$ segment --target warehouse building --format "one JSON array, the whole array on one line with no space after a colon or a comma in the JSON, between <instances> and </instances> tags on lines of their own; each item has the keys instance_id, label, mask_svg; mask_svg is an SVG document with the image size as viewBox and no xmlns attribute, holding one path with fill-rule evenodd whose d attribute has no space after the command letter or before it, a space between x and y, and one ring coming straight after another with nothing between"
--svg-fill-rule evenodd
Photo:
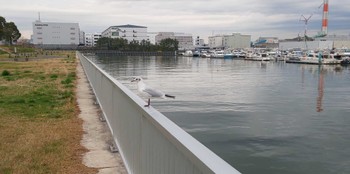
<instances>
[{"instance_id":1,"label":"warehouse building","mask_svg":"<svg viewBox=\"0 0 350 174\"><path fill-rule=\"evenodd\" d=\"M80 31L79 24L77 23L67 23L47 22L43 22L39 20L34 22L33 23L33 30L32 41L35 46L43 48L52 49L74 49L79 45L80 41Z\"/></svg>"}]
</instances>

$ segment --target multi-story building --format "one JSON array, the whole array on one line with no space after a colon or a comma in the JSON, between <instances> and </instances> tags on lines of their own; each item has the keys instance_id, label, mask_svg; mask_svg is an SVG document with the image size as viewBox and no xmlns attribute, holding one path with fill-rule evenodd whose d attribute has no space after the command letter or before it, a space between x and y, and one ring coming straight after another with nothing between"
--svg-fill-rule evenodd
<instances>
[{"instance_id":1,"label":"multi-story building","mask_svg":"<svg viewBox=\"0 0 350 174\"><path fill-rule=\"evenodd\" d=\"M175 33L173 32L159 32L155 37L155 43L158 44L163 40L166 39L170 38L168 39L175 39Z\"/></svg>"},{"instance_id":2,"label":"multi-story building","mask_svg":"<svg viewBox=\"0 0 350 174\"><path fill-rule=\"evenodd\" d=\"M91 33L85 33L84 39L85 41L84 45L88 47L92 47L93 45L93 34Z\"/></svg>"},{"instance_id":3,"label":"multi-story building","mask_svg":"<svg viewBox=\"0 0 350 174\"><path fill-rule=\"evenodd\" d=\"M231 35L220 35L212 36L208 37L209 47L214 48L219 48L224 49L231 48L229 49L242 48L249 48L251 44L251 35L242 35L239 33L234 33Z\"/></svg>"},{"instance_id":4,"label":"multi-story building","mask_svg":"<svg viewBox=\"0 0 350 174\"><path fill-rule=\"evenodd\" d=\"M148 32L147 34L148 40L150 43L154 45L155 43L156 45L156 39L155 41L156 37L156 34L157 36L158 32Z\"/></svg>"},{"instance_id":5,"label":"multi-story building","mask_svg":"<svg viewBox=\"0 0 350 174\"><path fill-rule=\"evenodd\" d=\"M122 38L128 40L128 42L130 42L134 40L137 41L141 42L142 40L146 40L148 39L147 34L147 27L127 24L128 25L111 26L104 31L102 32L101 37L116 38Z\"/></svg>"},{"instance_id":6,"label":"multi-story building","mask_svg":"<svg viewBox=\"0 0 350 174\"><path fill-rule=\"evenodd\" d=\"M194 48L192 35L190 34L183 33L165 32L159 32L155 37L155 43L158 44L162 41L161 40L169 38L171 39L175 39L180 43L178 44L179 50L185 50L192 49Z\"/></svg>"},{"instance_id":7,"label":"multi-story building","mask_svg":"<svg viewBox=\"0 0 350 174\"><path fill-rule=\"evenodd\" d=\"M78 37L80 37L79 41L79 45L83 45L84 47L85 43L85 32L84 31L80 31L80 36Z\"/></svg>"},{"instance_id":8,"label":"multi-story building","mask_svg":"<svg viewBox=\"0 0 350 174\"><path fill-rule=\"evenodd\" d=\"M37 21L33 22L33 30L32 41L34 45L46 48L74 48L79 45L80 41L80 33L79 24L77 23L67 23L47 22L46 22Z\"/></svg>"},{"instance_id":9,"label":"multi-story building","mask_svg":"<svg viewBox=\"0 0 350 174\"><path fill-rule=\"evenodd\" d=\"M208 43L210 48L223 48L225 47L223 41L224 43L224 35L217 35L213 36L209 36L208 39Z\"/></svg>"},{"instance_id":10,"label":"multi-story building","mask_svg":"<svg viewBox=\"0 0 350 174\"><path fill-rule=\"evenodd\" d=\"M198 35L195 41L195 46L197 47L204 46L205 45L204 40L205 39L200 39L200 38Z\"/></svg>"},{"instance_id":11,"label":"multi-story building","mask_svg":"<svg viewBox=\"0 0 350 174\"><path fill-rule=\"evenodd\" d=\"M101 33L85 33L85 37L84 38L85 42L84 45L90 47L92 47L96 45L99 38L101 38Z\"/></svg>"},{"instance_id":12,"label":"multi-story building","mask_svg":"<svg viewBox=\"0 0 350 174\"><path fill-rule=\"evenodd\" d=\"M175 33L175 38L179 43L178 48L179 46L179 50L185 50L194 49L193 38L191 34L181 33Z\"/></svg>"}]
</instances>

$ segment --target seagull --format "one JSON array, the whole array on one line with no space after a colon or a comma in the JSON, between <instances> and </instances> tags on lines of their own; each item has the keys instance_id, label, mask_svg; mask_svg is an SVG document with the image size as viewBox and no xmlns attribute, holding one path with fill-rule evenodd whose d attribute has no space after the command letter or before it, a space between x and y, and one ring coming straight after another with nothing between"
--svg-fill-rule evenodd
<instances>
[{"instance_id":1,"label":"seagull","mask_svg":"<svg viewBox=\"0 0 350 174\"><path fill-rule=\"evenodd\" d=\"M166 94L159 90L158 90L146 85L141 77L134 77L131 82L137 82L138 91L142 93L146 93L150 97L166 98L171 98L175 99L175 96L170 95ZM150 105L150 98L148 100L148 104L144 106L146 107L149 107Z\"/></svg>"}]
</instances>

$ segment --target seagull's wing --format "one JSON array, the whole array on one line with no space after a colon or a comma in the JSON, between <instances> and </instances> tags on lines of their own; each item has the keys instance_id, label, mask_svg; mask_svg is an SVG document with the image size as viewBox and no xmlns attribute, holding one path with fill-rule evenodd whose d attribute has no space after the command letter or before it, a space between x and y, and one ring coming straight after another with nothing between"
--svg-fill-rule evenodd
<instances>
[{"instance_id":1,"label":"seagull's wing","mask_svg":"<svg viewBox=\"0 0 350 174\"><path fill-rule=\"evenodd\" d=\"M146 86L143 90L143 92L149 93L148 94L152 97L163 97L164 95L164 93L159 90L154 89Z\"/></svg>"}]
</instances>

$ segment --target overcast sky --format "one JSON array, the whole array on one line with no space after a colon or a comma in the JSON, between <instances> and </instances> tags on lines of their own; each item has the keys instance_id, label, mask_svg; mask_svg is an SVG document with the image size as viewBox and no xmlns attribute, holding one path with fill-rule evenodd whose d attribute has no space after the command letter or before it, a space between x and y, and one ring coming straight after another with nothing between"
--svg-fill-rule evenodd
<instances>
[{"instance_id":1,"label":"overcast sky","mask_svg":"<svg viewBox=\"0 0 350 174\"><path fill-rule=\"evenodd\" d=\"M299 21L302 14L309 16L313 14L308 26L308 34L312 36L316 34L321 28L322 8L318 8L323 2L323 0L242 0L239 1L233 0L130 0L126 1L120 0L8 0L0 0L0 16L4 16L7 21L11 21L15 23L24 37L29 38L32 33L32 22L38 19L38 11L41 15L41 21L46 22L70 22L79 23L81 30L87 32L101 32L110 26L128 24L139 25L148 27L148 32L154 32L167 31L189 33L194 36L199 36L206 40L208 36L218 34L238 33L251 35L254 40L261 36L273 36L281 39L295 37L304 33L304 23ZM337 34L350 35L350 1L334 0L329 0L329 34Z\"/></svg>"}]
</instances>

